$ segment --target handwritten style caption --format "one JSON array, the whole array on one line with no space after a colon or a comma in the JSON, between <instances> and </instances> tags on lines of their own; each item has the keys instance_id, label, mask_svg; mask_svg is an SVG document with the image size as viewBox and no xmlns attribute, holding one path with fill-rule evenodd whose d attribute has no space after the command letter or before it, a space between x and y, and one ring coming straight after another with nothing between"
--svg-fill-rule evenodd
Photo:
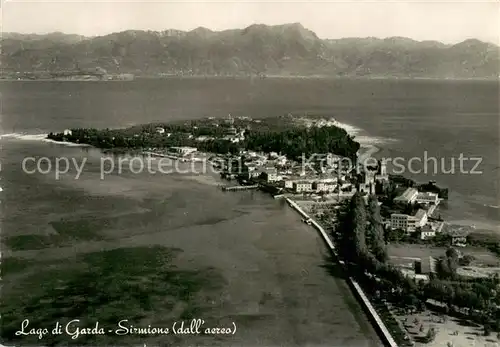
<instances>
[{"instance_id":1,"label":"handwritten style caption","mask_svg":"<svg viewBox=\"0 0 500 347\"><path fill-rule=\"evenodd\" d=\"M167 335L171 334L180 335L234 335L236 332L236 325L234 321L230 327L206 327L204 319L194 319L190 321L175 321L171 327L154 327L150 325L146 327L140 327L129 324L127 319L118 322L116 328L112 329L106 329L97 322L91 327L83 327L77 318L63 325L58 321L52 329L46 328L33 328L29 326L29 320L25 319L21 325L21 329L15 332L15 336L22 336L37 335L40 340L45 336L49 334L54 335L61 335L65 334L71 337L71 339L76 339L83 335L105 335L109 334L120 335Z\"/></svg>"}]
</instances>

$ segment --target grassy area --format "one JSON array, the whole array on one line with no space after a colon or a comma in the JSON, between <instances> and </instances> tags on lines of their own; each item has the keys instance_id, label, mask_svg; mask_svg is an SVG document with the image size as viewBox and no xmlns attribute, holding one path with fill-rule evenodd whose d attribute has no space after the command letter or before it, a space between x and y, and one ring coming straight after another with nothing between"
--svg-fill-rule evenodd
<instances>
[{"instance_id":1,"label":"grassy area","mask_svg":"<svg viewBox=\"0 0 500 347\"><path fill-rule=\"evenodd\" d=\"M19 345L35 345L41 343L36 336L15 336L15 332L20 329L23 319L29 319L30 328L46 328L50 331L58 321L64 326L71 319L80 319L79 327L94 327L96 322L105 329L107 335L83 335L73 340L66 334L58 335L46 334L42 341L45 346L74 344L72 345L137 344L145 338L137 335L118 336L107 331L117 329L117 322L127 318L132 325L145 327L149 324L161 327L170 327L175 320L197 318L206 309L206 300L200 297L202 290L216 289L221 279L210 268L199 271L183 271L173 267L172 262L178 251L161 247L142 247L140 248L119 249L82 255L70 262L46 264L37 271L23 278L3 291L1 307L2 317L1 335L4 343L15 343ZM22 269L22 262L6 262L11 270L17 266ZM167 342L172 337L166 336L162 340Z\"/></svg>"},{"instance_id":2,"label":"grassy area","mask_svg":"<svg viewBox=\"0 0 500 347\"><path fill-rule=\"evenodd\" d=\"M390 244L388 247L389 256L400 258L423 258L431 256L437 258L444 256L447 249L446 247L435 247L426 245L410 244ZM484 266L498 266L500 262L499 258L492 252L484 247L469 246L462 248L457 248L461 253L473 256L475 259L472 265L476 264L480 264ZM411 260L407 260L406 262L411 262Z\"/></svg>"}]
</instances>

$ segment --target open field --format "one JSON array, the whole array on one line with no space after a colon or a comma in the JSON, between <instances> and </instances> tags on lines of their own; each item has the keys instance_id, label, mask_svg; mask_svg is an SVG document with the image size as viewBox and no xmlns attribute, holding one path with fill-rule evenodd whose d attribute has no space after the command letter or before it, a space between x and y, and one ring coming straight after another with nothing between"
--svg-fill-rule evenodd
<instances>
[{"instance_id":1,"label":"open field","mask_svg":"<svg viewBox=\"0 0 500 347\"><path fill-rule=\"evenodd\" d=\"M446 317L444 321L439 317L427 311L420 314L416 314L405 316L395 315L404 324L409 336L414 339L416 347L447 347L451 341L453 347L498 347L500 341L494 332L489 336L484 336L482 327L469 322L464 322L454 318ZM434 327L437 333L434 341L429 343L423 343L421 339L425 336L430 327ZM422 333L420 330L420 326L423 326Z\"/></svg>"},{"instance_id":2,"label":"open field","mask_svg":"<svg viewBox=\"0 0 500 347\"><path fill-rule=\"evenodd\" d=\"M424 245L412 244L390 244L388 248L389 255L392 259L391 261L398 263L402 259L406 262L411 262L418 259L431 256L437 258L445 255L446 248L442 247L433 247ZM467 247L457 249L464 254L472 255L476 258L471 265L478 266L500 266L500 261L495 254L490 251L483 248L467 246Z\"/></svg>"}]
</instances>

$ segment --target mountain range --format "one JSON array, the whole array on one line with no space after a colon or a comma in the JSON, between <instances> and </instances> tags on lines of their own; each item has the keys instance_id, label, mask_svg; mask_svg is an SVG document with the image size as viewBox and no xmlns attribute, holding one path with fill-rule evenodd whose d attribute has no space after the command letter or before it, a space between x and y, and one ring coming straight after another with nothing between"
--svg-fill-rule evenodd
<instances>
[{"instance_id":1,"label":"mountain range","mask_svg":"<svg viewBox=\"0 0 500 347\"><path fill-rule=\"evenodd\" d=\"M384 39L366 38L321 39L313 32L296 23L273 26L256 24L243 29L226 30L217 32L201 27L191 31L169 30L159 32L130 30L97 37L87 37L57 33L43 35L4 33L1 40L0 67L4 75L9 73L79 71L97 69L104 70L108 73L131 73L140 76L189 75L212 76L262 75L295 76L342 76L444 78L498 78L500 74L500 49L496 45L472 39L453 45L449 45L434 41L417 41L402 37L393 37Z\"/></svg>"}]
</instances>

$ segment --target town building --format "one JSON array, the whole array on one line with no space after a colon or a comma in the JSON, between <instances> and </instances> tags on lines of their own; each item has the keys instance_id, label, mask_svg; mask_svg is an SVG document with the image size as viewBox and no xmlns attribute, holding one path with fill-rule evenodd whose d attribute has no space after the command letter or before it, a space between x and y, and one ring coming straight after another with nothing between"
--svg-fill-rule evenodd
<instances>
[{"instance_id":1,"label":"town building","mask_svg":"<svg viewBox=\"0 0 500 347\"><path fill-rule=\"evenodd\" d=\"M436 230L435 230L429 225L424 225L421 230L420 233L420 238L423 240L435 237L436 235Z\"/></svg>"},{"instance_id":2,"label":"town building","mask_svg":"<svg viewBox=\"0 0 500 347\"><path fill-rule=\"evenodd\" d=\"M256 171L258 167L258 166L251 162L246 162L245 164L244 162L244 167L247 171L251 172L252 171Z\"/></svg>"},{"instance_id":3,"label":"town building","mask_svg":"<svg viewBox=\"0 0 500 347\"><path fill-rule=\"evenodd\" d=\"M348 159L338 155L332 154L331 153L326 156L326 164L328 168L333 168L338 169L341 161L344 159L348 160Z\"/></svg>"},{"instance_id":4,"label":"town building","mask_svg":"<svg viewBox=\"0 0 500 347\"><path fill-rule=\"evenodd\" d=\"M370 172L365 172L363 173L362 182L360 183L359 190L361 192L369 193L371 194L375 193L375 182L374 175Z\"/></svg>"},{"instance_id":5,"label":"town building","mask_svg":"<svg viewBox=\"0 0 500 347\"><path fill-rule=\"evenodd\" d=\"M286 179L284 182L284 187L287 188L292 189L294 184L295 183L299 180Z\"/></svg>"},{"instance_id":6,"label":"town building","mask_svg":"<svg viewBox=\"0 0 500 347\"><path fill-rule=\"evenodd\" d=\"M244 131L240 131L240 132L237 131L233 134L230 134L224 138L228 140L229 140L234 143L238 143L239 142L244 141L245 137L244 135Z\"/></svg>"},{"instance_id":7,"label":"town building","mask_svg":"<svg viewBox=\"0 0 500 347\"><path fill-rule=\"evenodd\" d=\"M257 178L262 175L262 170L258 170L259 166L252 162L246 162L248 163L244 163L244 169L246 169L246 178L249 179Z\"/></svg>"},{"instance_id":8,"label":"town building","mask_svg":"<svg viewBox=\"0 0 500 347\"><path fill-rule=\"evenodd\" d=\"M171 150L183 156L191 154L197 151L197 148L191 147L171 147Z\"/></svg>"},{"instance_id":9,"label":"town building","mask_svg":"<svg viewBox=\"0 0 500 347\"><path fill-rule=\"evenodd\" d=\"M396 229L400 229L408 233L415 232L417 228L422 227L427 224L428 218L427 213L424 209L420 209L412 216L406 214L402 214L396 213L391 214L391 229L395 230Z\"/></svg>"},{"instance_id":10,"label":"town building","mask_svg":"<svg viewBox=\"0 0 500 347\"><path fill-rule=\"evenodd\" d=\"M163 134L165 133L165 129L162 127L156 127L155 131L157 131L155 132L159 134Z\"/></svg>"},{"instance_id":11,"label":"town building","mask_svg":"<svg viewBox=\"0 0 500 347\"><path fill-rule=\"evenodd\" d=\"M436 221L432 222L429 222L421 228L420 233L420 238L423 240L435 237L436 235L442 231L444 224L444 222Z\"/></svg>"},{"instance_id":12,"label":"town building","mask_svg":"<svg viewBox=\"0 0 500 347\"><path fill-rule=\"evenodd\" d=\"M429 275L423 274L415 274L414 270L412 270L405 268L401 268L400 270L402 274L406 277L418 282L422 281L427 282L430 280L429 277Z\"/></svg>"},{"instance_id":13,"label":"town building","mask_svg":"<svg viewBox=\"0 0 500 347\"><path fill-rule=\"evenodd\" d=\"M195 139L196 141L201 142L208 141L213 139L214 138L210 136L206 136L202 135L204 136L200 136Z\"/></svg>"},{"instance_id":14,"label":"town building","mask_svg":"<svg viewBox=\"0 0 500 347\"><path fill-rule=\"evenodd\" d=\"M330 173L329 174L331 177L336 179L340 181L346 181L346 176L341 170L337 170Z\"/></svg>"},{"instance_id":15,"label":"town building","mask_svg":"<svg viewBox=\"0 0 500 347\"><path fill-rule=\"evenodd\" d=\"M286 156L278 156L276 159L276 164L282 166L283 166L287 164L287 160Z\"/></svg>"},{"instance_id":16,"label":"town building","mask_svg":"<svg viewBox=\"0 0 500 347\"><path fill-rule=\"evenodd\" d=\"M306 181L299 181L293 183L293 190L297 193L312 192L313 190L312 182Z\"/></svg>"},{"instance_id":17,"label":"town building","mask_svg":"<svg viewBox=\"0 0 500 347\"><path fill-rule=\"evenodd\" d=\"M419 274L428 275L436 272L436 266L437 262L435 261L437 260L432 257L424 257L419 260L415 261L414 266L414 270L417 275Z\"/></svg>"},{"instance_id":18,"label":"town building","mask_svg":"<svg viewBox=\"0 0 500 347\"><path fill-rule=\"evenodd\" d=\"M438 194L429 192L426 192L422 193L418 193L416 198L416 202L423 204L432 204L437 205L439 202Z\"/></svg>"},{"instance_id":19,"label":"town building","mask_svg":"<svg viewBox=\"0 0 500 347\"><path fill-rule=\"evenodd\" d=\"M354 188L353 184L352 184L348 182L344 182L340 185L340 189L343 191L352 191Z\"/></svg>"},{"instance_id":20,"label":"town building","mask_svg":"<svg viewBox=\"0 0 500 347\"><path fill-rule=\"evenodd\" d=\"M385 161L386 160L383 160L379 162L379 165L377 173L375 176L375 181L381 182L388 181L389 179L389 177L387 173L387 165Z\"/></svg>"},{"instance_id":21,"label":"town building","mask_svg":"<svg viewBox=\"0 0 500 347\"><path fill-rule=\"evenodd\" d=\"M337 184L333 182L321 181L316 181L312 183L312 189L316 191L317 192L333 192L335 189L337 185Z\"/></svg>"},{"instance_id":22,"label":"town building","mask_svg":"<svg viewBox=\"0 0 500 347\"><path fill-rule=\"evenodd\" d=\"M287 177L284 181L284 187L286 188L293 189L295 183L309 181L312 185L312 181L304 179L299 176L290 176L292 177Z\"/></svg>"},{"instance_id":23,"label":"town building","mask_svg":"<svg viewBox=\"0 0 500 347\"><path fill-rule=\"evenodd\" d=\"M64 129L63 135L66 136L70 136L72 135L72 131L70 129L66 129L65 131Z\"/></svg>"},{"instance_id":24,"label":"town building","mask_svg":"<svg viewBox=\"0 0 500 347\"><path fill-rule=\"evenodd\" d=\"M268 183L273 182L277 182L282 180L282 178L278 173L276 168L264 168L260 170L263 177Z\"/></svg>"},{"instance_id":25,"label":"town building","mask_svg":"<svg viewBox=\"0 0 500 347\"><path fill-rule=\"evenodd\" d=\"M235 125L234 124L234 118L230 115L232 114L228 114L228 116L226 120L224 121L231 126Z\"/></svg>"},{"instance_id":26,"label":"town building","mask_svg":"<svg viewBox=\"0 0 500 347\"><path fill-rule=\"evenodd\" d=\"M248 171L246 174L246 178L249 179L258 178L262 173L262 172L258 170L254 170L252 171Z\"/></svg>"},{"instance_id":27,"label":"town building","mask_svg":"<svg viewBox=\"0 0 500 347\"><path fill-rule=\"evenodd\" d=\"M465 226L460 228L451 230L447 233L451 236L452 242L451 242L453 246L461 247L465 247L467 243L467 237L469 234L469 230L466 230Z\"/></svg>"},{"instance_id":28,"label":"town building","mask_svg":"<svg viewBox=\"0 0 500 347\"><path fill-rule=\"evenodd\" d=\"M396 202L411 203L415 201L418 195L418 190L414 188L408 188L399 196L394 199L394 202Z\"/></svg>"}]
</instances>

